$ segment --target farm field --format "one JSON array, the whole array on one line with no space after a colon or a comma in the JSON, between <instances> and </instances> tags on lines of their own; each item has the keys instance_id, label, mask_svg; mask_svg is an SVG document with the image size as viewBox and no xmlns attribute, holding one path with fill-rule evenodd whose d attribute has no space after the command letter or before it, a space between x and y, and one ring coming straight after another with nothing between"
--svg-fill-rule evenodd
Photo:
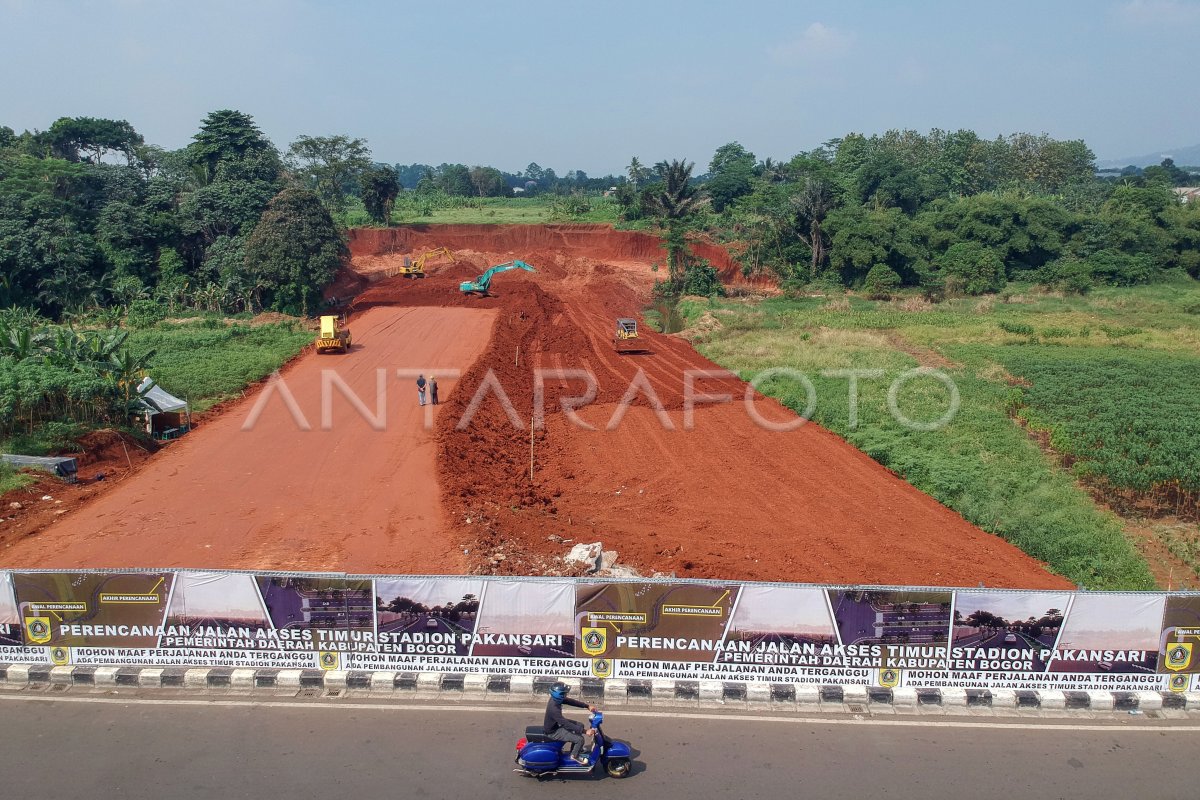
<instances>
[{"instance_id":1,"label":"farm field","mask_svg":"<svg viewBox=\"0 0 1200 800\"><path fill-rule=\"evenodd\" d=\"M347 446L334 446L337 433L280 426L264 439L240 429L261 393L223 409L220 417L154 456L116 490L71 507L63 520L4 543L9 562L114 567L116 557L210 566L412 572L418 570L529 574L562 573L561 555L575 542L601 541L638 573L759 580L914 584L1065 588L1077 582L1070 559L1047 567L904 481L829 431L809 423L789 432L772 431L769 423L795 424L795 414L763 397L756 397L757 423L740 403L702 405L686 418L684 377L691 371L718 369L681 337L645 333L649 353L622 357L612 351L613 319L637 315L649 297L661 248L652 237L593 226L417 227L353 232L354 273L339 281L363 286L350 308L352 330L365 325L372 334L344 358L300 356L282 374L308 376L296 401L311 419L324 369L356 376L350 384L372 414L372 379L402 370L461 365L462 376L427 431L406 392L388 394L388 427ZM559 401L576 393L569 376L545 382L546 428L534 431L531 469L529 419L536 369L589 371L597 380L596 397L578 416L594 430L570 422ZM390 324L411 314L491 313L478 355L450 364L411 345L466 341L468 327ZM410 253L447 246L457 258L434 265L425 280L369 279ZM488 266L515 258L534 264L538 272L504 274L490 298L464 297L456 287ZM1092 584L1138 586L1150 582L1132 555L1127 566L1097 578ZM495 397L480 402L469 426L458 425L489 376L503 388L514 414ZM149 548L155 533L153 522L181 514L197 523ZM231 469L246 473L245 491L227 476L209 488L191 485L191 475ZM729 377L712 377L702 391L742 398L747 384ZM313 476L336 452L345 475L325 489ZM713 260L732 284L750 289L729 265ZM421 535L387 525L424 518ZM286 531L278 546L264 547L264 530ZM388 547L372 545L371 530L391 531ZM222 520L217 538L194 536ZM402 465L394 460L408 450L424 454ZM622 401L631 386L639 388L631 405Z\"/></svg>"},{"instance_id":2,"label":"farm field","mask_svg":"<svg viewBox=\"0 0 1200 800\"><path fill-rule=\"evenodd\" d=\"M916 298L891 302L816 297L746 301L687 300L679 307L700 350L719 363L746 375L776 360L808 374L818 392L813 418L984 529L1001 535L1090 589L1197 586L1199 528L1194 514L1196 377L1200 345L1200 317L1190 311L1200 298L1194 281L1173 286L1101 291L1085 298L1014 292L1006 300L950 300L932 307ZM962 399L954 424L935 432L914 432L897 423L887 409L888 380L862 380L855 424L850 423L847 378L828 376L828 370L874 368L894 373L921 365L941 369L954 380ZM908 383L897 397L909 416L934 420L947 408L947 389L933 380ZM761 387L793 409L802 408L807 398L796 383L778 382Z\"/></svg>"}]
</instances>

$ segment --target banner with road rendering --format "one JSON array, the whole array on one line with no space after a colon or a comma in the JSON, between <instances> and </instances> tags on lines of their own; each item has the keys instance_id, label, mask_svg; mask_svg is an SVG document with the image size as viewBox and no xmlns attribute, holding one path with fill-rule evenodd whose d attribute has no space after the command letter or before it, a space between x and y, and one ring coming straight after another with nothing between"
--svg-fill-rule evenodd
<instances>
[{"instance_id":1,"label":"banner with road rendering","mask_svg":"<svg viewBox=\"0 0 1200 800\"><path fill-rule=\"evenodd\" d=\"M283 668L771 682L786 684L1035 689L1200 690L1200 594L1068 592L885 587L855 588L703 581L616 581L458 576L432 577L322 575L160 570L139 572L0 572L0 662L70 665L118 665Z\"/></svg>"}]
</instances>

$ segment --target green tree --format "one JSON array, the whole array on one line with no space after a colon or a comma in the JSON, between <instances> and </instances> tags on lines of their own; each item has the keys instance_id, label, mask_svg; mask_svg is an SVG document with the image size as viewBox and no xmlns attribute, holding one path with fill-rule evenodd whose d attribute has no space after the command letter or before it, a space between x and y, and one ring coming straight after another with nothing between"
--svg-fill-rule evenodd
<instances>
[{"instance_id":1,"label":"green tree","mask_svg":"<svg viewBox=\"0 0 1200 800\"><path fill-rule=\"evenodd\" d=\"M341 213L345 206L346 189L356 181L359 174L371 167L370 152L366 140L339 135L322 137L301 136L289 146L288 155L307 187L315 191L331 210Z\"/></svg>"},{"instance_id":2,"label":"green tree","mask_svg":"<svg viewBox=\"0 0 1200 800\"><path fill-rule=\"evenodd\" d=\"M650 169L644 166L636 156L634 156L627 168L627 172L628 180L631 185L633 190L636 192L640 186L652 177L653 173Z\"/></svg>"},{"instance_id":3,"label":"green tree","mask_svg":"<svg viewBox=\"0 0 1200 800\"><path fill-rule=\"evenodd\" d=\"M863 289L871 299L882 300L888 300L901 284L901 276L885 264L873 265L867 274L863 285Z\"/></svg>"},{"instance_id":4,"label":"green tree","mask_svg":"<svg viewBox=\"0 0 1200 800\"><path fill-rule=\"evenodd\" d=\"M754 155L737 142L732 142L717 148L709 167L710 176L704 187L711 198L714 211L721 212L737 198L747 194L752 190L756 160Z\"/></svg>"},{"instance_id":5,"label":"green tree","mask_svg":"<svg viewBox=\"0 0 1200 800\"><path fill-rule=\"evenodd\" d=\"M666 228L666 242L671 283L677 289L681 284L685 267L683 255L686 247L686 232L689 222L706 200L698 188L691 183L691 174L694 164L681 160L659 162L654 169L661 182L647 189L642 195L642 206L652 215L658 218Z\"/></svg>"},{"instance_id":6,"label":"green tree","mask_svg":"<svg viewBox=\"0 0 1200 800\"><path fill-rule=\"evenodd\" d=\"M209 113L201 124L201 128L187 149L187 160L200 169L204 183L213 180L222 164L240 160L254 154L273 156L275 171L278 175L278 157L272 145L255 125L251 116L242 112L233 110L220 110Z\"/></svg>"},{"instance_id":7,"label":"green tree","mask_svg":"<svg viewBox=\"0 0 1200 800\"><path fill-rule=\"evenodd\" d=\"M471 180L470 171L464 164L442 164L437 170L434 180L435 186L449 196L469 197L475 194L475 187Z\"/></svg>"},{"instance_id":8,"label":"green tree","mask_svg":"<svg viewBox=\"0 0 1200 800\"><path fill-rule=\"evenodd\" d=\"M363 171L359 177L362 200L367 213L376 224L385 225L390 222L393 209L401 188L397 171L390 166L377 164Z\"/></svg>"},{"instance_id":9,"label":"green tree","mask_svg":"<svg viewBox=\"0 0 1200 800\"><path fill-rule=\"evenodd\" d=\"M1004 263L997 252L976 242L960 242L953 245L934 260L945 277L947 290L957 289L969 295L975 295L997 291L1003 287L1006 281Z\"/></svg>"},{"instance_id":10,"label":"green tree","mask_svg":"<svg viewBox=\"0 0 1200 800\"><path fill-rule=\"evenodd\" d=\"M100 119L88 117L63 118L55 121L45 135L55 156L72 162L86 160L98 165L106 153L121 152L130 164L134 162L136 149L144 144L143 137L125 120Z\"/></svg>"},{"instance_id":11,"label":"green tree","mask_svg":"<svg viewBox=\"0 0 1200 800\"><path fill-rule=\"evenodd\" d=\"M322 291L332 282L348 251L331 216L315 194L305 189L284 189L272 200L246 243L245 256L248 271L261 282L264 305L278 311L306 314L319 308Z\"/></svg>"},{"instance_id":12,"label":"green tree","mask_svg":"<svg viewBox=\"0 0 1200 800\"><path fill-rule=\"evenodd\" d=\"M811 274L818 275L826 259L827 242L822 227L826 217L837 206L837 199L831 183L820 177L806 177L791 197L791 201L795 216L797 236L809 247L811 254Z\"/></svg>"},{"instance_id":13,"label":"green tree","mask_svg":"<svg viewBox=\"0 0 1200 800\"><path fill-rule=\"evenodd\" d=\"M475 166L469 172L470 179L476 194L480 197L503 197L511 195L511 191L501 172L493 167L483 167Z\"/></svg>"}]
</instances>

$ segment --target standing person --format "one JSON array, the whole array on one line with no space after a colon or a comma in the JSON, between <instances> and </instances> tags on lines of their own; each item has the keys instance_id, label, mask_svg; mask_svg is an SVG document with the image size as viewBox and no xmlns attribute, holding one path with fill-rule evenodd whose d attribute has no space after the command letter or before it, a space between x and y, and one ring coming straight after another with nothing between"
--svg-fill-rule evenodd
<instances>
[{"instance_id":1,"label":"standing person","mask_svg":"<svg viewBox=\"0 0 1200 800\"><path fill-rule=\"evenodd\" d=\"M595 707L585 702L566 697L571 688L559 680L551 687L550 698L547 704L543 728L544 733L554 740L568 742L572 745L570 756L576 763L583 765L588 764L588 758L582 755L585 734L589 735L594 734L594 730L564 716L561 706L565 705L597 711Z\"/></svg>"},{"instance_id":2,"label":"standing person","mask_svg":"<svg viewBox=\"0 0 1200 800\"><path fill-rule=\"evenodd\" d=\"M426 403L426 390L427 384L426 380L423 375L419 375L416 383L418 391L419 401L420 406L424 406Z\"/></svg>"},{"instance_id":3,"label":"standing person","mask_svg":"<svg viewBox=\"0 0 1200 800\"><path fill-rule=\"evenodd\" d=\"M428 388L429 390L431 403L434 405L439 405L438 386L435 376L430 376L428 383Z\"/></svg>"}]
</instances>

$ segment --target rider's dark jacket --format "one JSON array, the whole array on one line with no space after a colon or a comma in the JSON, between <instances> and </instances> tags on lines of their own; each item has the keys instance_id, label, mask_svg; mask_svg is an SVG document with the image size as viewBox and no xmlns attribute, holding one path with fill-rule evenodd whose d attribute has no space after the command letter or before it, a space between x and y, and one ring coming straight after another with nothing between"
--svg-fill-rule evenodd
<instances>
[{"instance_id":1,"label":"rider's dark jacket","mask_svg":"<svg viewBox=\"0 0 1200 800\"><path fill-rule=\"evenodd\" d=\"M544 732L548 735L553 734L557 729L562 728L577 734L582 734L585 729L581 723L565 717L562 711L562 704L585 709L589 707L587 703L567 697L560 701L551 697L547 705L544 721Z\"/></svg>"}]
</instances>

